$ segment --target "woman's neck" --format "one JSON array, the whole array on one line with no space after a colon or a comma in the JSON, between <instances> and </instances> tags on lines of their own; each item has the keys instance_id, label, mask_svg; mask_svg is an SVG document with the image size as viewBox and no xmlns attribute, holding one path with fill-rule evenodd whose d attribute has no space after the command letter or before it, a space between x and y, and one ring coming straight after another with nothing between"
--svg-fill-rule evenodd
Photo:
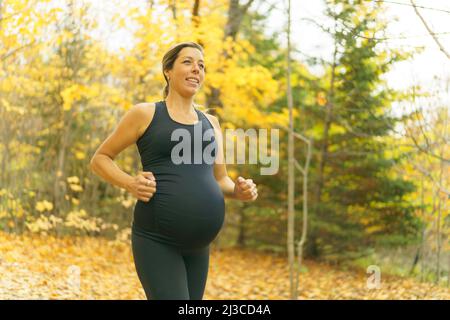
<instances>
[{"instance_id":1,"label":"woman's neck","mask_svg":"<svg viewBox=\"0 0 450 320\"><path fill-rule=\"evenodd\" d=\"M191 98L185 98L181 96L174 94L170 95L172 94L169 93L165 100L170 109L175 111L176 112L184 114L189 114L193 112L194 111L193 102L193 97Z\"/></svg>"}]
</instances>

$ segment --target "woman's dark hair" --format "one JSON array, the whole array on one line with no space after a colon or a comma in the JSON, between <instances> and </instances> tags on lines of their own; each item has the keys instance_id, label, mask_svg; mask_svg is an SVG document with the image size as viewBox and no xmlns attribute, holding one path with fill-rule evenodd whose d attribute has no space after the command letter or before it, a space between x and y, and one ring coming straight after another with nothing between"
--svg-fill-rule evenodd
<instances>
[{"instance_id":1,"label":"woman's dark hair","mask_svg":"<svg viewBox=\"0 0 450 320\"><path fill-rule=\"evenodd\" d=\"M200 45L194 42L182 42L173 46L164 54L162 62L162 67L163 75L167 84L164 88L163 93L164 100L166 98L169 92L169 83L164 71L171 70L175 61L177 58L179 53L182 49L186 47L190 47L198 49L203 55L203 47ZM206 68L205 71L206 73Z\"/></svg>"}]
</instances>

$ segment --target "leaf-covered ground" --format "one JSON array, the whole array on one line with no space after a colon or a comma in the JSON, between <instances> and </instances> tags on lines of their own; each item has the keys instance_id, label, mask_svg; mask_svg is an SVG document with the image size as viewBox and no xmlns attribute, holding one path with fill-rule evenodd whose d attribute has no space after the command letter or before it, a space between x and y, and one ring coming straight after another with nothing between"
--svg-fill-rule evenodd
<instances>
[{"instance_id":1,"label":"leaf-covered ground","mask_svg":"<svg viewBox=\"0 0 450 320\"><path fill-rule=\"evenodd\" d=\"M51 237L23 236L0 233L0 299L146 299L135 271L129 243L114 242L95 238L74 238L56 239ZM204 299L289 299L289 271L285 259L272 255L237 249L213 249L211 253L209 275ZM450 299L450 289L423 283L414 280L385 275L381 275L381 289L368 289L366 270L339 270L328 265L306 261L307 272L301 274L301 288L300 299Z\"/></svg>"}]
</instances>

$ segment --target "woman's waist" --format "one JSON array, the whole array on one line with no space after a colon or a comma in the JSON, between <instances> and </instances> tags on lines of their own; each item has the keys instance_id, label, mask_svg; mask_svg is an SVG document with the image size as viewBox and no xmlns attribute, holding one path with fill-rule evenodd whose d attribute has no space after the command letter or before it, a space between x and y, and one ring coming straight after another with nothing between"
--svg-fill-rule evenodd
<instances>
[{"instance_id":1,"label":"woman's waist","mask_svg":"<svg viewBox=\"0 0 450 320\"><path fill-rule=\"evenodd\" d=\"M203 176L214 175L214 168L213 164L204 164L206 163L198 164L193 163L185 164L187 163L176 164L169 160L162 161L158 162L148 161L142 160L141 164L144 171L150 171L157 174L162 175L173 176L173 175L190 177L188 176Z\"/></svg>"},{"instance_id":2,"label":"woman's waist","mask_svg":"<svg viewBox=\"0 0 450 320\"><path fill-rule=\"evenodd\" d=\"M179 197L175 199L163 196L154 196L147 202L139 200L136 204L134 213L139 219L139 221L143 219L146 221L149 219L153 221L172 223L184 224L189 223L199 224L206 223L213 223L224 218L225 212L225 206L223 198L218 198L200 199Z\"/></svg>"},{"instance_id":3,"label":"woman's waist","mask_svg":"<svg viewBox=\"0 0 450 320\"><path fill-rule=\"evenodd\" d=\"M185 194L210 193L210 194L221 193L220 187L213 174L199 175L188 173L178 173L174 172L168 173L162 173L149 170L154 175L156 182L156 193L177 194L181 193Z\"/></svg>"},{"instance_id":4,"label":"woman's waist","mask_svg":"<svg viewBox=\"0 0 450 320\"><path fill-rule=\"evenodd\" d=\"M224 196L220 188L215 189L213 188L200 189L193 187L185 189L178 187L176 188L162 187L157 184L156 191L150 199L149 201L145 201L137 200L141 206L146 207L151 210L174 209L186 209L199 210L202 208L209 208L217 206L222 206L224 203Z\"/></svg>"}]
</instances>

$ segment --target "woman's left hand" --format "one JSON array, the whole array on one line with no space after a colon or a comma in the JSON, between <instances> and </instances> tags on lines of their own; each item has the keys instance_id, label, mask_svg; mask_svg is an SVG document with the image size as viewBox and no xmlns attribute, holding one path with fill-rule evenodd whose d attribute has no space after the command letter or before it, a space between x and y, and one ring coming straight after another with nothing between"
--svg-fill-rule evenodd
<instances>
[{"instance_id":1,"label":"woman's left hand","mask_svg":"<svg viewBox=\"0 0 450 320\"><path fill-rule=\"evenodd\" d=\"M252 179L244 179L244 178L240 176L236 179L235 183L234 192L234 197L235 199L247 202L248 201L253 201L257 199L258 195L256 184L254 184Z\"/></svg>"}]
</instances>

